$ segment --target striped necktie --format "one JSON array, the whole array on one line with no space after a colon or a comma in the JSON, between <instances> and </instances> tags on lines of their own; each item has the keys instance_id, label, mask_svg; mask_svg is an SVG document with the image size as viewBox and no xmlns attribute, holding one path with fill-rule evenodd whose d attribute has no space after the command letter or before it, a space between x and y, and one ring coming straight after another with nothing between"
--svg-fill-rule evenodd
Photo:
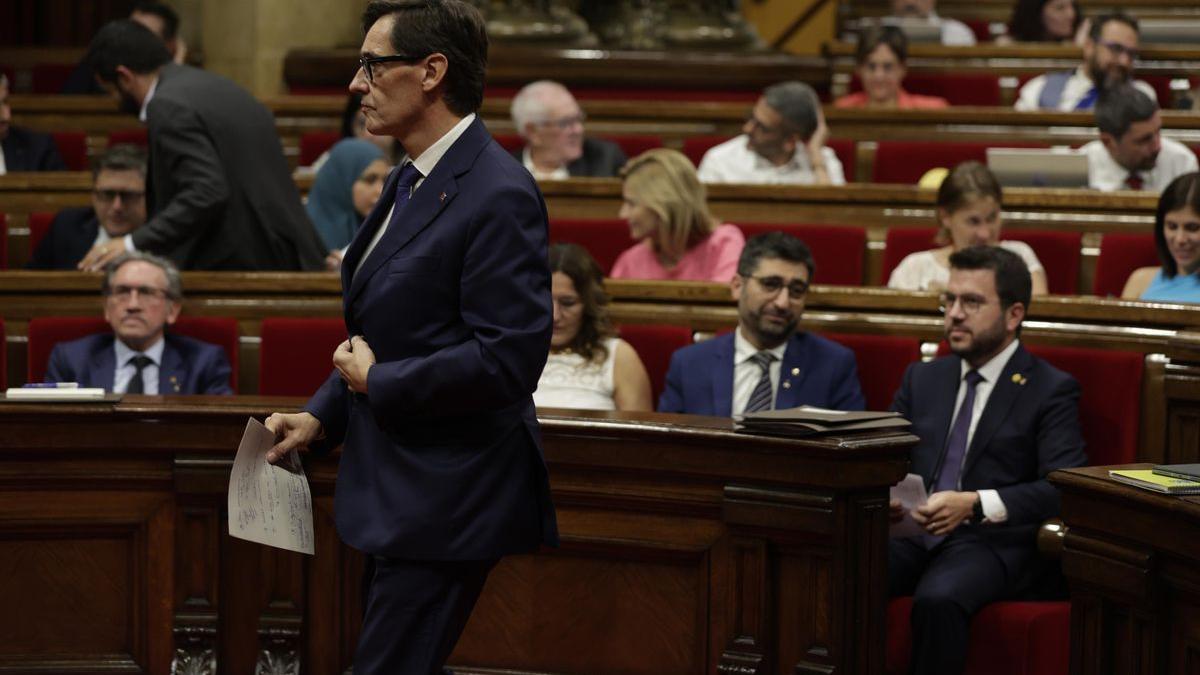
<instances>
[{"instance_id":1,"label":"striped necktie","mask_svg":"<svg viewBox=\"0 0 1200 675\"><path fill-rule=\"evenodd\" d=\"M772 390L770 372L771 363L776 360L775 354L767 351L759 351L750 358L761 368L761 376L750 396L743 413L757 412L772 409Z\"/></svg>"}]
</instances>

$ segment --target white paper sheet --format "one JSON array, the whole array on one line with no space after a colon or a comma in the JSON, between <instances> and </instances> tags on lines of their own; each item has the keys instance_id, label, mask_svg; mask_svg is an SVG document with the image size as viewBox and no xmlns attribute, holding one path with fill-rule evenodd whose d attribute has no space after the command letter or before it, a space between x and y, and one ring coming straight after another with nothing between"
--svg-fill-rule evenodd
<instances>
[{"instance_id":1,"label":"white paper sheet","mask_svg":"<svg viewBox=\"0 0 1200 675\"><path fill-rule=\"evenodd\" d=\"M892 524L889 529L889 537L894 538L914 537L927 534L926 530L911 517L910 512L914 509L925 504L927 500L927 495L922 477L916 474L909 473L901 482L891 488L890 493L890 499L899 499L905 511L904 519L898 523Z\"/></svg>"},{"instance_id":2,"label":"white paper sheet","mask_svg":"<svg viewBox=\"0 0 1200 675\"><path fill-rule=\"evenodd\" d=\"M232 536L279 548L314 555L314 536L311 497L309 486L298 457L294 452L278 466L266 462L266 453L275 444L275 436L261 423L250 417L236 456L230 479L228 498L229 532Z\"/></svg>"}]
</instances>

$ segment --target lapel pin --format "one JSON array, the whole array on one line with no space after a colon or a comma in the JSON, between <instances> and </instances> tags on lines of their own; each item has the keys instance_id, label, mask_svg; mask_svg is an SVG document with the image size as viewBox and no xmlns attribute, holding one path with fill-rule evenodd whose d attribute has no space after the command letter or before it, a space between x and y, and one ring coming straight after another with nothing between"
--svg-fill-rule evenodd
<instances>
[{"instance_id":1,"label":"lapel pin","mask_svg":"<svg viewBox=\"0 0 1200 675\"><path fill-rule=\"evenodd\" d=\"M442 192L439 197L439 202L444 202L447 196L445 192Z\"/></svg>"},{"instance_id":2,"label":"lapel pin","mask_svg":"<svg viewBox=\"0 0 1200 675\"><path fill-rule=\"evenodd\" d=\"M797 367L793 367L795 368L792 368L791 373L793 376L798 376L801 370Z\"/></svg>"},{"instance_id":3,"label":"lapel pin","mask_svg":"<svg viewBox=\"0 0 1200 675\"><path fill-rule=\"evenodd\" d=\"M1011 380L1014 384L1025 385L1028 381L1026 377L1019 373L1013 373Z\"/></svg>"},{"instance_id":4,"label":"lapel pin","mask_svg":"<svg viewBox=\"0 0 1200 675\"><path fill-rule=\"evenodd\" d=\"M784 381L782 385L784 389L790 389L790 381Z\"/></svg>"}]
</instances>

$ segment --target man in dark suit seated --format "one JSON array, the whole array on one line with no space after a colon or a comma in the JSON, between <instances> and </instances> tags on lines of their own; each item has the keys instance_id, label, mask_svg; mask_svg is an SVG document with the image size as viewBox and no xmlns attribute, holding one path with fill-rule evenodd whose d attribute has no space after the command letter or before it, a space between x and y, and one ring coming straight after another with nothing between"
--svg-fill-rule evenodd
<instances>
[{"instance_id":1,"label":"man in dark suit seated","mask_svg":"<svg viewBox=\"0 0 1200 675\"><path fill-rule=\"evenodd\" d=\"M910 514L929 533L919 538L892 539L889 543L889 595L912 595L913 673L961 673L965 663L971 617L988 602L1029 593L1039 570L1035 537L1041 522L1059 513L1059 492L1045 479L1050 471L1087 464L1078 416L1079 385L1073 378L1027 352L1017 338L1031 298L1031 277L1021 257L998 247L970 247L950 256L950 280L942 296L946 337L953 355L909 366L892 407L912 422L912 432L921 439L912 454L912 471L923 478L930 494L927 503ZM898 521L906 515L898 501L892 500L892 519Z\"/></svg>"},{"instance_id":2,"label":"man in dark suit seated","mask_svg":"<svg viewBox=\"0 0 1200 675\"><path fill-rule=\"evenodd\" d=\"M806 405L843 410L862 410L866 406L857 374L855 356L849 349L827 339L797 329L815 264L811 251L803 241L778 231L753 237L745 244L730 291L738 304L739 323L737 331L679 349L672 356L658 410L662 412L723 416Z\"/></svg>"},{"instance_id":3,"label":"man in dark suit seated","mask_svg":"<svg viewBox=\"0 0 1200 675\"><path fill-rule=\"evenodd\" d=\"M177 12L165 3L148 0L136 2L128 17L143 25L160 38L171 54L174 62L181 65L185 63L187 52L187 46L183 38L179 36L179 17ZM60 93L74 95L100 95L107 92L96 82L93 69L85 57L72 72L64 84Z\"/></svg>"},{"instance_id":4,"label":"man in dark suit seated","mask_svg":"<svg viewBox=\"0 0 1200 675\"><path fill-rule=\"evenodd\" d=\"M144 150L132 145L116 145L108 149L97 163L93 175L92 207L79 207L63 209L55 217L49 230L39 243L26 267L30 269L76 269L79 262L92 247L129 234L146 221L145 188L146 162Z\"/></svg>"},{"instance_id":5,"label":"man in dark suit seated","mask_svg":"<svg viewBox=\"0 0 1200 675\"><path fill-rule=\"evenodd\" d=\"M585 115L571 93L562 85L554 81L540 80L525 86L515 96L511 105L511 114L515 128L527 144L513 154L538 179L566 179L570 177L615 177L627 159L620 147L610 141L584 137Z\"/></svg>"},{"instance_id":6,"label":"man in dark suit seated","mask_svg":"<svg viewBox=\"0 0 1200 675\"><path fill-rule=\"evenodd\" d=\"M11 108L8 101L10 91L7 76L0 72L0 152L0 175L13 172L46 171L66 171L66 166L51 136L34 132L11 125Z\"/></svg>"},{"instance_id":7,"label":"man in dark suit seated","mask_svg":"<svg viewBox=\"0 0 1200 675\"><path fill-rule=\"evenodd\" d=\"M109 392L149 394L232 394L230 383L231 369L223 348L190 338L166 333L166 328L178 318L181 309L182 291L179 271L168 261L146 253L127 253L119 257L107 268L103 284L104 316L112 327L112 333L98 334L55 345L50 356L46 377L47 382L78 382L81 386L102 388Z\"/></svg>"}]
</instances>

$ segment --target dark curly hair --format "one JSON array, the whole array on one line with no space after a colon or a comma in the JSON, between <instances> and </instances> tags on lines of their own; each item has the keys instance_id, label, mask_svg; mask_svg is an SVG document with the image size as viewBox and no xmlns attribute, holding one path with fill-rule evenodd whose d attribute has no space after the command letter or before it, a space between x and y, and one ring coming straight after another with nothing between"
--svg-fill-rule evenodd
<instances>
[{"instance_id":1,"label":"dark curly hair","mask_svg":"<svg viewBox=\"0 0 1200 675\"><path fill-rule=\"evenodd\" d=\"M566 349L581 356L588 361L603 361L609 354L603 340L617 335L607 311L608 297L603 286L603 272L587 250L577 244L557 243L549 246L549 266L552 273L561 272L571 279L582 304L583 314L580 329Z\"/></svg>"}]
</instances>

